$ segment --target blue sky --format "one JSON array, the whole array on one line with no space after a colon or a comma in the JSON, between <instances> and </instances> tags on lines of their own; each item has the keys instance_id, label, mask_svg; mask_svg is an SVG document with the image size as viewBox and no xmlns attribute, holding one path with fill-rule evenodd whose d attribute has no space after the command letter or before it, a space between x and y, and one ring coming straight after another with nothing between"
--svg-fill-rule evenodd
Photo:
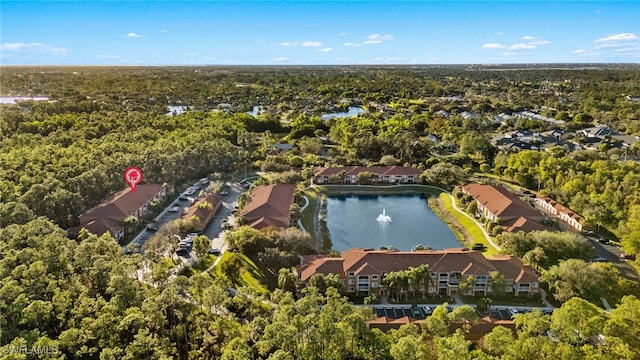
<instances>
[{"instance_id":1,"label":"blue sky","mask_svg":"<svg viewBox=\"0 0 640 360\"><path fill-rule=\"evenodd\" d=\"M354 64L427 64L593 62L640 62L640 1L561 1L551 2L491 1L333 2L329 1L241 2L191 1L134 1L130 2L90 1L42 2L1 0L0 5L0 63L4 65L20 64L89 65L193 65Z\"/></svg>"}]
</instances>

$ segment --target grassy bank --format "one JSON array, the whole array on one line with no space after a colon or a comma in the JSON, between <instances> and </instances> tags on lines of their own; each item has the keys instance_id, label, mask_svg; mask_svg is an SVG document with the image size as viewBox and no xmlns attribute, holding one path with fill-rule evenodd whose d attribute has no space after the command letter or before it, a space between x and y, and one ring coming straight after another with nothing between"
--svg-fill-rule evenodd
<instances>
[{"instance_id":1,"label":"grassy bank","mask_svg":"<svg viewBox=\"0 0 640 360\"><path fill-rule=\"evenodd\" d=\"M230 280L235 288L247 286L253 289L257 292L265 294L268 292L266 287L262 283L263 275L254 262L244 255L238 252L237 255L241 257L242 264L239 278L231 279ZM225 276L222 271L223 264L232 256L230 251L228 251L223 254L221 259L217 266L212 269L209 273L212 275L221 277Z\"/></svg>"},{"instance_id":2,"label":"grassy bank","mask_svg":"<svg viewBox=\"0 0 640 360\"><path fill-rule=\"evenodd\" d=\"M453 207L453 197L443 192L439 197L440 202L447 214L451 216L457 224L456 228L460 227L463 228L463 232L467 234L467 245L472 246L477 243L480 243L484 245L487 250L482 253L486 256L490 256L498 253L498 250L489 243L478 224L464 214Z\"/></svg>"}]
</instances>

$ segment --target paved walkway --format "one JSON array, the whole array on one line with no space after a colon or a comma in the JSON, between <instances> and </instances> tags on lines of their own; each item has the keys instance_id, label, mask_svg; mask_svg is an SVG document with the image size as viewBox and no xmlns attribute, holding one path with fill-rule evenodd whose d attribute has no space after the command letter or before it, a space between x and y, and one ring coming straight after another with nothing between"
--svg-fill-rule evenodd
<instances>
[{"instance_id":1,"label":"paved walkway","mask_svg":"<svg viewBox=\"0 0 640 360\"><path fill-rule=\"evenodd\" d=\"M607 300L605 299L607 298L601 297L601 301L604 307L607 312L611 311L611 308Z\"/></svg>"},{"instance_id":2,"label":"paved walkway","mask_svg":"<svg viewBox=\"0 0 640 360\"><path fill-rule=\"evenodd\" d=\"M489 244L495 248L499 251L502 249L498 246L498 245L494 243L482 224L481 224L473 217L458 207L455 201L455 200L451 194L447 193L448 195L451 199L453 208L455 209L471 220L479 227Z\"/></svg>"},{"instance_id":3,"label":"paved walkway","mask_svg":"<svg viewBox=\"0 0 640 360\"><path fill-rule=\"evenodd\" d=\"M547 308L554 308L554 307L547 299L547 294L545 290L540 289L541 295L541 301L544 303Z\"/></svg>"}]
</instances>

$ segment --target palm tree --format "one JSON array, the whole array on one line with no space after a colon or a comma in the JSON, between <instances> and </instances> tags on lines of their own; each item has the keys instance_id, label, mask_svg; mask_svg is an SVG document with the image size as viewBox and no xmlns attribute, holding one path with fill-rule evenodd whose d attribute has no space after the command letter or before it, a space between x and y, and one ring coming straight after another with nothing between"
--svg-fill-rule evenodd
<instances>
[{"instance_id":1,"label":"palm tree","mask_svg":"<svg viewBox=\"0 0 640 360\"><path fill-rule=\"evenodd\" d=\"M383 281L387 288L388 292L392 299L395 299L395 295L399 287L398 276L399 275L395 272L390 272L385 274Z\"/></svg>"},{"instance_id":2,"label":"palm tree","mask_svg":"<svg viewBox=\"0 0 640 360\"><path fill-rule=\"evenodd\" d=\"M431 284L431 280L430 271L427 264L422 264L416 268L412 269L416 274L418 281L421 285L422 295L423 298L426 297L426 291L430 285Z\"/></svg>"}]
</instances>

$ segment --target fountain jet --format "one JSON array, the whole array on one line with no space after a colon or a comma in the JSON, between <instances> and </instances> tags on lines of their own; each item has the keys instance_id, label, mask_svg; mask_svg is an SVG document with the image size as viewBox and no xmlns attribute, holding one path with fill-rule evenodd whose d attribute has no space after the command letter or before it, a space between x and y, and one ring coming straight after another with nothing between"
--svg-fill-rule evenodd
<instances>
[{"instance_id":1,"label":"fountain jet","mask_svg":"<svg viewBox=\"0 0 640 360\"><path fill-rule=\"evenodd\" d=\"M379 222L391 222L392 220L390 216L386 215L386 210L384 207L383 210L382 214L379 214L377 218L375 219Z\"/></svg>"}]
</instances>

